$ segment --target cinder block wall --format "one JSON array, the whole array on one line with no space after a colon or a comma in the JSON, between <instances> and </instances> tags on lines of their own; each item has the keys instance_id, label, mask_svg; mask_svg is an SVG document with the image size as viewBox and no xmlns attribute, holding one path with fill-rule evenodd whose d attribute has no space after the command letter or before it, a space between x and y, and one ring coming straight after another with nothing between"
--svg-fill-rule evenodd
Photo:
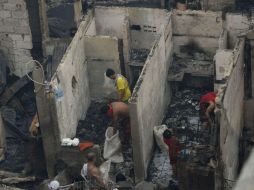
<instances>
[{"instance_id":1,"label":"cinder block wall","mask_svg":"<svg viewBox=\"0 0 254 190\"><path fill-rule=\"evenodd\" d=\"M186 46L190 46L194 44L199 50L201 50L209 56L210 60L213 60L213 56L214 56L219 46L218 43L219 38L222 32L223 21L220 12L215 12L193 11L183 11L173 10L173 30L174 48L174 52L178 57L185 58L189 58L188 52Z\"/></svg>"},{"instance_id":2,"label":"cinder block wall","mask_svg":"<svg viewBox=\"0 0 254 190\"><path fill-rule=\"evenodd\" d=\"M236 180L238 167L239 139L241 135L243 124L243 116L244 94L244 43L245 45L244 39L240 39L236 46L232 61L231 66L230 75L226 84L226 88L222 95L222 105L220 123L220 146L222 155L222 159L224 167L224 178L232 181Z\"/></svg>"},{"instance_id":3,"label":"cinder block wall","mask_svg":"<svg viewBox=\"0 0 254 190\"><path fill-rule=\"evenodd\" d=\"M152 49L143 69L138 81L136 85L129 105L130 109L131 124L132 136L133 150L135 174L135 178L137 183L145 179L147 175L147 168L151 158L153 149L154 142L153 135L153 130L154 126L161 124L161 123L170 100L170 91L169 86L167 80L168 75L168 71L170 64L172 56L172 27L171 18L167 18L170 19L162 25L160 37L156 42Z\"/></svg>"},{"instance_id":4,"label":"cinder block wall","mask_svg":"<svg viewBox=\"0 0 254 190\"><path fill-rule=\"evenodd\" d=\"M63 97L55 100L57 116L57 121L61 139L66 137L73 138L76 134L76 130L79 120L85 115L88 108L90 104L90 95L88 73L86 57L85 52L85 38L84 34L86 33L88 22L90 21L86 20L81 23L79 28L76 34L66 52L62 59L52 80L63 92Z\"/></svg>"},{"instance_id":5,"label":"cinder block wall","mask_svg":"<svg viewBox=\"0 0 254 190\"><path fill-rule=\"evenodd\" d=\"M0 48L8 59L8 67L10 68L11 72L20 77L24 76L28 72L32 70L33 66L31 64L26 67L25 63L32 59L30 51L32 48L32 38L29 23L28 13L26 5L25 0L1 0L0 3Z\"/></svg>"},{"instance_id":6,"label":"cinder block wall","mask_svg":"<svg viewBox=\"0 0 254 190\"><path fill-rule=\"evenodd\" d=\"M104 74L107 68L111 68L115 70L117 74L118 73L121 73L120 64L119 52L118 48L118 40L116 37L102 36L86 36L84 41L85 45L85 51L87 58L89 80L90 94L91 98L96 100L100 100L108 97L110 92L105 91L107 90L101 90L105 88L103 86L104 84ZM117 97L116 95L115 98Z\"/></svg>"}]
</instances>

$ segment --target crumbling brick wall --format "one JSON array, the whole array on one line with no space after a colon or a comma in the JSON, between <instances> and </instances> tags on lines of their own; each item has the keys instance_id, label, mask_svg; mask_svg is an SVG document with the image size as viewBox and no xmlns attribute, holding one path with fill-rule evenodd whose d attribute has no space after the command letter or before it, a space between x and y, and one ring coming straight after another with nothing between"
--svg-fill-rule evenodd
<instances>
[{"instance_id":1,"label":"crumbling brick wall","mask_svg":"<svg viewBox=\"0 0 254 190\"><path fill-rule=\"evenodd\" d=\"M33 65L29 64L26 68L26 62L32 59L30 51L32 48L32 38L29 24L29 20L25 0L1 0L0 3L0 48L8 59L8 66L11 72L20 77L24 76L27 72L32 70Z\"/></svg>"}]
</instances>

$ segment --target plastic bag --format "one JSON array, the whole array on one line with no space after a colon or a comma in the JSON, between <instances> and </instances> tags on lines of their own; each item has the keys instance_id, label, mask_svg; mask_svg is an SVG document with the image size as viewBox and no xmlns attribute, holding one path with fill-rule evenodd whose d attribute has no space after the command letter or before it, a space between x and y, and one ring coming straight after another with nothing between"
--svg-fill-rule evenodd
<instances>
[{"instance_id":1,"label":"plastic bag","mask_svg":"<svg viewBox=\"0 0 254 190\"><path fill-rule=\"evenodd\" d=\"M116 132L116 134L113 134L114 129L112 128L114 127L108 127L105 134L106 140L105 138L104 149L103 155L105 159L111 160L111 162L116 163L120 163L124 161L123 159L123 155L121 149L121 144L119 136L119 131Z\"/></svg>"},{"instance_id":2,"label":"plastic bag","mask_svg":"<svg viewBox=\"0 0 254 190\"><path fill-rule=\"evenodd\" d=\"M159 126L155 126L154 129L154 134L156 142L161 151L168 151L168 147L164 142L163 134L164 132L167 128L167 126L165 125L161 125Z\"/></svg>"}]
</instances>

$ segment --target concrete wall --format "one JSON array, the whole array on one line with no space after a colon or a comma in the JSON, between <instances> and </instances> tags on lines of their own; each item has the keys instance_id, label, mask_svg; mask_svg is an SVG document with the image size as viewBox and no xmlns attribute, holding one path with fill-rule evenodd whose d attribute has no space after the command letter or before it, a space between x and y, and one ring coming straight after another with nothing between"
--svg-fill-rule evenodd
<instances>
[{"instance_id":1,"label":"concrete wall","mask_svg":"<svg viewBox=\"0 0 254 190\"><path fill-rule=\"evenodd\" d=\"M254 185L254 180L253 182L254 176L254 151L253 149L248 160L245 164L238 180L237 181L236 186L235 184L234 190L252 190Z\"/></svg>"},{"instance_id":2,"label":"concrete wall","mask_svg":"<svg viewBox=\"0 0 254 190\"><path fill-rule=\"evenodd\" d=\"M235 4L235 0L222 0L218 1L212 0L201 0L202 7L202 11L203 9L206 10L210 10L217 11L227 9L232 10L234 8Z\"/></svg>"},{"instance_id":3,"label":"concrete wall","mask_svg":"<svg viewBox=\"0 0 254 190\"><path fill-rule=\"evenodd\" d=\"M103 7L97 6L94 12L97 35L114 36L121 39L123 38L123 26L124 20L127 15L125 8L113 7Z\"/></svg>"},{"instance_id":4,"label":"concrete wall","mask_svg":"<svg viewBox=\"0 0 254 190\"><path fill-rule=\"evenodd\" d=\"M225 28L227 29L228 33L228 44L229 48L233 49L235 44L237 41L237 37L243 33L245 33L248 31L250 23L250 21L246 15L238 13L227 13L226 16L226 23Z\"/></svg>"},{"instance_id":5,"label":"concrete wall","mask_svg":"<svg viewBox=\"0 0 254 190\"><path fill-rule=\"evenodd\" d=\"M125 18L129 19L130 26L135 25L139 25L141 30L136 30L130 29L131 36L131 47L137 49L144 48L149 49L152 47L152 43L155 39L163 22L166 15L166 11L159 9L137 8L131 8L109 7L111 8L105 7L96 7L95 11L96 29L98 35L104 35L115 36L121 39L123 39L124 22Z\"/></svg>"},{"instance_id":6,"label":"concrete wall","mask_svg":"<svg viewBox=\"0 0 254 190\"><path fill-rule=\"evenodd\" d=\"M90 93L91 98L96 99L100 99L108 97L107 91L102 89L104 89L103 84L104 86L104 74L107 68L111 68L115 70L117 73L121 73L120 66L120 62L118 46L118 40L116 37L102 36L85 36L85 41L84 39L85 47L85 53L87 57L89 81Z\"/></svg>"},{"instance_id":7,"label":"concrete wall","mask_svg":"<svg viewBox=\"0 0 254 190\"><path fill-rule=\"evenodd\" d=\"M218 48L218 40L221 34L222 30L222 26L223 24L220 12L215 12L193 11L183 11L173 10L173 19L174 53L180 57L188 57L185 46L195 43L197 47L209 56L211 60L212 60L215 53Z\"/></svg>"},{"instance_id":8,"label":"concrete wall","mask_svg":"<svg viewBox=\"0 0 254 190\"><path fill-rule=\"evenodd\" d=\"M97 34L96 30L95 19L94 17L93 17L89 26L88 31L87 29L86 35L91 35L92 36Z\"/></svg>"},{"instance_id":9,"label":"concrete wall","mask_svg":"<svg viewBox=\"0 0 254 190\"><path fill-rule=\"evenodd\" d=\"M232 68L231 67L230 62L231 64L233 54L232 50L219 50L216 52L215 59L215 76L216 74L215 79L218 81L225 80L225 77L228 77Z\"/></svg>"},{"instance_id":10,"label":"concrete wall","mask_svg":"<svg viewBox=\"0 0 254 190\"><path fill-rule=\"evenodd\" d=\"M135 30L131 29L130 31L131 39L131 48L134 49L148 49L152 48L153 44L153 43L160 32L160 28L164 21L166 16L166 11L159 9L151 9L141 8L137 9L133 8L129 8L128 11L128 17L130 21L130 26L135 25L141 26L141 30Z\"/></svg>"},{"instance_id":11,"label":"concrete wall","mask_svg":"<svg viewBox=\"0 0 254 190\"><path fill-rule=\"evenodd\" d=\"M152 155L153 147L154 144L153 139L153 127L156 125L161 124L165 111L170 100L170 92L169 87L167 81L168 73L168 69L171 61L172 55L172 24L170 19L165 26L161 27L161 35L152 48L148 59L147 59L141 74L138 81L136 85L129 105L130 109L131 124L132 136L133 150L135 174L136 182L138 182L145 179L147 175L147 168Z\"/></svg>"},{"instance_id":12,"label":"concrete wall","mask_svg":"<svg viewBox=\"0 0 254 190\"><path fill-rule=\"evenodd\" d=\"M76 134L76 128L79 120L85 115L88 108L90 104L90 95L88 73L87 63L85 53L85 39L84 35L87 29L88 21L83 21L80 26L76 34L66 52L61 62L53 79L53 83L59 87L63 92L63 97L55 100L58 121L58 125L60 134L60 138L70 137L74 137Z\"/></svg>"},{"instance_id":13,"label":"concrete wall","mask_svg":"<svg viewBox=\"0 0 254 190\"><path fill-rule=\"evenodd\" d=\"M32 38L29 23L28 13L26 5L25 0L2 0L0 3L0 48L8 59L8 67L10 68L11 72L20 77L24 76L26 73L31 71L34 66L30 64L26 68L25 63L32 59L30 51L32 48Z\"/></svg>"},{"instance_id":14,"label":"concrete wall","mask_svg":"<svg viewBox=\"0 0 254 190\"><path fill-rule=\"evenodd\" d=\"M230 75L226 83L226 87L224 91L220 94L220 98L222 96L221 108L220 129L220 145L222 157L222 161L224 166L224 179L235 180L237 176L238 164L238 155L239 139L241 135L243 124L243 115L244 93L244 69L243 71L244 65L244 39L240 39L236 46L233 54L231 63L230 63L232 67Z\"/></svg>"}]
</instances>

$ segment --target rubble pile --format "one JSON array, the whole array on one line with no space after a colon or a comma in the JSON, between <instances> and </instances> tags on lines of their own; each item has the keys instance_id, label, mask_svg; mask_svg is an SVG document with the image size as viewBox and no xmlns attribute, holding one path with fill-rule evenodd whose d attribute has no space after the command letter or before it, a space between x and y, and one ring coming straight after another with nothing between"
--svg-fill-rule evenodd
<instances>
[{"instance_id":1,"label":"rubble pile","mask_svg":"<svg viewBox=\"0 0 254 190\"><path fill-rule=\"evenodd\" d=\"M101 114L100 108L104 105L105 105L105 103L92 101L86 115L85 120L80 120L77 129L77 135L75 135L79 138L80 142L85 141L90 141L96 144L102 145L105 141L105 133L107 128L110 121L109 117L108 119L106 115L107 114Z\"/></svg>"},{"instance_id":2,"label":"rubble pile","mask_svg":"<svg viewBox=\"0 0 254 190\"><path fill-rule=\"evenodd\" d=\"M29 129L31 122L33 118L36 113L36 103L32 83L28 83L12 97L8 98L11 100L5 105L0 107L1 114L4 122L6 139L6 145L5 158L0 163L0 170L6 174L5 178L0 180L4 181L4 184L11 185L16 184L14 186L29 189L33 189L34 185L40 183L40 181L46 178L46 175L44 161L44 157L42 148L42 144L39 135L37 138L33 138L30 136ZM8 180L15 174L15 180ZM9 87L7 84L7 90Z\"/></svg>"},{"instance_id":3,"label":"rubble pile","mask_svg":"<svg viewBox=\"0 0 254 190\"><path fill-rule=\"evenodd\" d=\"M199 119L199 101L201 96L208 91L205 89L199 89L183 88L185 89L180 89L173 93L172 99L165 117L163 123L167 125L170 129L171 127L182 144L188 145L202 143L208 143L207 139L204 136L203 130L201 126L201 123Z\"/></svg>"},{"instance_id":4,"label":"rubble pile","mask_svg":"<svg viewBox=\"0 0 254 190\"><path fill-rule=\"evenodd\" d=\"M171 180L172 173L172 169L170 163L169 156L168 152L161 152L157 149L156 149L148 171L149 171L148 177L149 181L150 181L155 184L163 185L167 187L169 185L169 181Z\"/></svg>"},{"instance_id":5,"label":"rubble pile","mask_svg":"<svg viewBox=\"0 0 254 190\"><path fill-rule=\"evenodd\" d=\"M145 62L147 58L150 51L149 49L131 49L131 60L139 61L144 62Z\"/></svg>"},{"instance_id":6,"label":"rubble pile","mask_svg":"<svg viewBox=\"0 0 254 190\"><path fill-rule=\"evenodd\" d=\"M204 181L209 179L205 177L212 175L214 169L216 164L215 153L214 147L210 145L211 135L208 128L204 127L201 123L199 117L199 101L201 96L207 92L207 89L181 88L173 92L172 100L167 112L166 116L164 119L164 124L165 124L174 131L174 135L178 137L179 140L182 147L181 151L178 157L177 168L177 180L179 180L179 184L183 189L189 185L189 175L199 175L204 177ZM194 180L191 188L195 187L195 184L199 183Z\"/></svg>"}]
</instances>

